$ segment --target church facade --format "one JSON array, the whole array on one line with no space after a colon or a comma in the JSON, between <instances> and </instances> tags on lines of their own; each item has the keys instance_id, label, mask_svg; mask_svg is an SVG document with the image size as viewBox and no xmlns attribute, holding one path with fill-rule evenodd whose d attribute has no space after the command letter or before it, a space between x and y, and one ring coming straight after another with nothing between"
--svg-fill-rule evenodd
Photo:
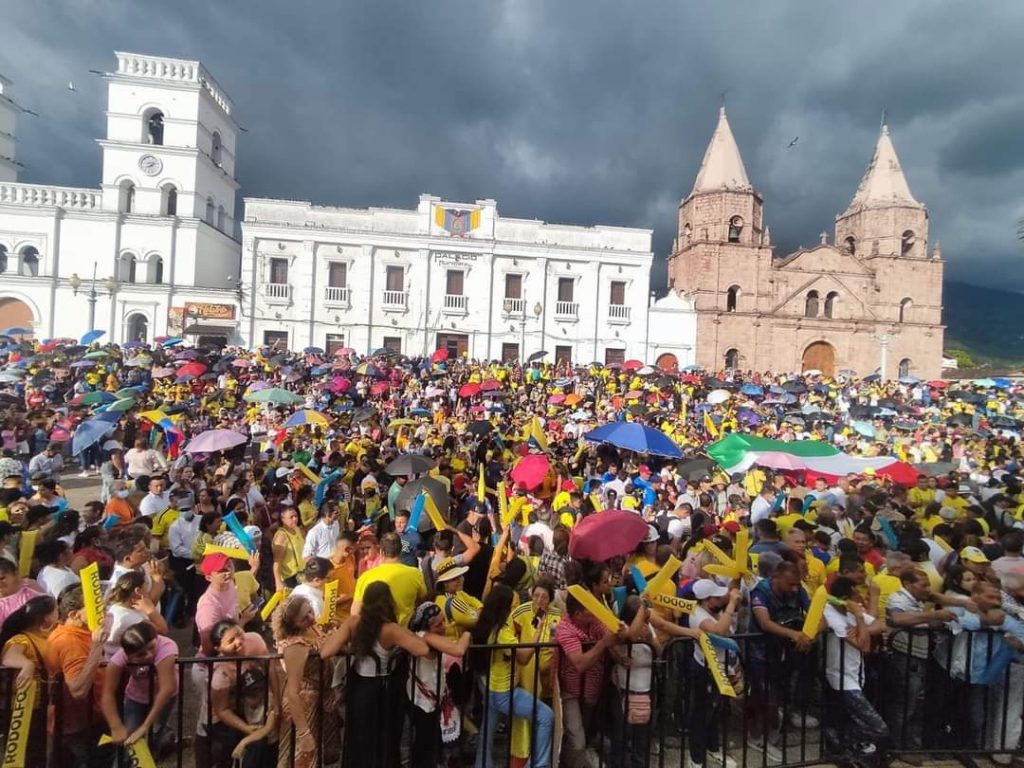
<instances>
[{"instance_id":1,"label":"church facade","mask_svg":"<svg viewBox=\"0 0 1024 768\"><path fill-rule=\"evenodd\" d=\"M679 204L676 242L668 262L669 288L693 302L697 315L696 364L710 370L796 371L819 370L828 375L850 370L861 376L876 372L885 377L937 378L941 373L943 341L942 308L943 261L938 247L929 248L927 209L913 197L903 173L887 126L883 126L868 168L847 210L836 217L833 242L823 233L819 245L785 255L775 254L764 218L763 201L750 182L723 107L692 191Z\"/></svg>"}]
</instances>

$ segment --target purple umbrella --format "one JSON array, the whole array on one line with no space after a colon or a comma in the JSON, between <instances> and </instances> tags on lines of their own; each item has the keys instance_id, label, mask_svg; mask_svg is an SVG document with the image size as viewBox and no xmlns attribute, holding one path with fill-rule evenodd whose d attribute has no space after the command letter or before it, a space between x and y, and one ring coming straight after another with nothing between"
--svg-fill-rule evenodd
<instances>
[{"instance_id":1,"label":"purple umbrella","mask_svg":"<svg viewBox=\"0 0 1024 768\"><path fill-rule=\"evenodd\" d=\"M227 429L212 429L204 432L196 436L184 447L184 451L190 453L212 453L229 449L247 442L248 438L244 435Z\"/></svg>"},{"instance_id":2,"label":"purple umbrella","mask_svg":"<svg viewBox=\"0 0 1024 768\"><path fill-rule=\"evenodd\" d=\"M272 386L268 381L258 380L250 384L247 390L249 392L253 392L270 388Z\"/></svg>"}]
</instances>

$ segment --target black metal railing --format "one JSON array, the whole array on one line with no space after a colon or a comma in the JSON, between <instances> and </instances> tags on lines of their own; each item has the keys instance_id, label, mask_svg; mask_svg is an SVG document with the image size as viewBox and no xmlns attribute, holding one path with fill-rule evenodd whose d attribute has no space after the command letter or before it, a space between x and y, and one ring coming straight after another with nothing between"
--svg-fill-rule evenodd
<instances>
[{"instance_id":1,"label":"black metal railing","mask_svg":"<svg viewBox=\"0 0 1024 768\"><path fill-rule=\"evenodd\" d=\"M595 690L598 696L574 698L558 681L573 664L556 643L474 646L460 664L446 657L411 659L402 654L365 658L310 659L289 685L281 655L177 659L177 694L169 706L165 726L148 734L156 765L180 768L260 768L279 765L320 766L341 760L348 765L390 766L434 768L438 765L525 766L576 765L597 763L615 768L644 768L704 764L794 768L824 762L881 763L888 755L914 758L989 756L1001 763L1020 753L1024 684L1024 665L1001 631L890 630L865 653L830 632L802 651L789 641L756 634L735 637L736 649L721 649L722 665L737 695L721 695L694 641L680 637L657 647L646 644L621 645L581 676L582 691ZM118 745L97 746L107 726L90 702L73 702L62 679L41 680L29 731L26 766L113 766ZM238 743L265 724L269 714L302 705L313 741L278 718L276 727L241 750ZM18 669L0 669L0 735L8 745ZM533 650L533 661L517 660L516 650Z\"/></svg>"}]
</instances>

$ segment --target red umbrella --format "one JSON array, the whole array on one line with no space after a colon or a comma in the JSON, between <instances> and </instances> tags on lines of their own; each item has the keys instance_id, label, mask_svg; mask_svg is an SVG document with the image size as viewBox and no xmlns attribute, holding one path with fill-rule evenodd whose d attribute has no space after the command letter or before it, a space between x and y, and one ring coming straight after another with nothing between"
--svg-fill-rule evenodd
<instances>
[{"instance_id":1,"label":"red umbrella","mask_svg":"<svg viewBox=\"0 0 1024 768\"><path fill-rule=\"evenodd\" d=\"M528 490L532 490L540 486L550 469L550 464L547 456L540 454L531 454L523 457L511 471L511 477L514 482L521 484Z\"/></svg>"},{"instance_id":2,"label":"red umbrella","mask_svg":"<svg viewBox=\"0 0 1024 768\"><path fill-rule=\"evenodd\" d=\"M648 524L635 513L621 510L606 510L583 518L572 531L569 546L569 555L576 559L588 559L599 562L633 551L648 533Z\"/></svg>"},{"instance_id":3,"label":"red umbrella","mask_svg":"<svg viewBox=\"0 0 1024 768\"><path fill-rule=\"evenodd\" d=\"M447 361L449 357L449 351L446 349L438 349L432 354L431 359L432 363L437 363Z\"/></svg>"},{"instance_id":4,"label":"red umbrella","mask_svg":"<svg viewBox=\"0 0 1024 768\"><path fill-rule=\"evenodd\" d=\"M942 380L935 380L927 382L927 385L931 388L939 389L943 389L949 387L949 382Z\"/></svg>"},{"instance_id":5,"label":"red umbrella","mask_svg":"<svg viewBox=\"0 0 1024 768\"><path fill-rule=\"evenodd\" d=\"M380 396L386 394L390 388L388 382L378 381L371 386L370 391L371 396Z\"/></svg>"},{"instance_id":6,"label":"red umbrella","mask_svg":"<svg viewBox=\"0 0 1024 768\"><path fill-rule=\"evenodd\" d=\"M637 370L645 366L641 360L632 359L627 361L622 364L622 368L625 370Z\"/></svg>"},{"instance_id":7,"label":"red umbrella","mask_svg":"<svg viewBox=\"0 0 1024 768\"><path fill-rule=\"evenodd\" d=\"M479 384L469 383L463 385L459 390L458 394L460 398L469 398L477 394L481 391L481 387Z\"/></svg>"},{"instance_id":8,"label":"red umbrella","mask_svg":"<svg viewBox=\"0 0 1024 768\"><path fill-rule=\"evenodd\" d=\"M500 382L494 379L485 379L480 386L480 391L495 391L503 388Z\"/></svg>"},{"instance_id":9,"label":"red umbrella","mask_svg":"<svg viewBox=\"0 0 1024 768\"><path fill-rule=\"evenodd\" d=\"M347 391L351 384L350 380L344 377L337 376L332 379L329 386L330 390L334 393L344 392Z\"/></svg>"},{"instance_id":10,"label":"red umbrella","mask_svg":"<svg viewBox=\"0 0 1024 768\"><path fill-rule=\"evenodd\" d=\"M180 367L177 371L177 376L191 376L198 377L207 371L207 367L205 364L197 362L190 362Z\"/></svg>"}]
</instances>

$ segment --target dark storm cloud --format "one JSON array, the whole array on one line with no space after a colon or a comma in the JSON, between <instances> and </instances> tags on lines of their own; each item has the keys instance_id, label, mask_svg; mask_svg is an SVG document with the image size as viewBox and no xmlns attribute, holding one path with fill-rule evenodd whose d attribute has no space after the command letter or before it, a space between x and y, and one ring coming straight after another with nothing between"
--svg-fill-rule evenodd
<instances>
[{"instance_id":1,"label":"dark storm cloud","mask_svg":"<svg viewBox=\"0 0 1024 768\"><path fill-rule=\"evenodd\" d=\"M164 4L139 0L7 0L0 70L16 82L14 96L43 115L21 120L19 151L26 181L93 186L99 177L99 153L92 139L104 132L104 84L85 70L112 68L114 49L201 59L234 98L238 120L250 130L238 140L238 174L244 195L307 199L327 204L412 207L423 191L459 201L495 197L503 214L565 223L630 225L652 228L659 261L671 246L676 205L689 190L715 121L721 92L726 91L730 118L752 181L766 199L766 217L780 250L813 243L847 205L871 153L884 107L912 190L931 212L933 242L941 240L950 276L1003 286L1024 283L1015 224L1024 207L1024 161L1020 131L1024 102L1018 85L1024 54L1016 35L1024 19L1024 5L1013 0L980 4L910 0L905 2L815 3L802 0L757 4L696 1L514 0L409 2L405 0L182 1ZM662 288L665 270L659 263L653 282Z\"/></svg>"}]
</instances>

